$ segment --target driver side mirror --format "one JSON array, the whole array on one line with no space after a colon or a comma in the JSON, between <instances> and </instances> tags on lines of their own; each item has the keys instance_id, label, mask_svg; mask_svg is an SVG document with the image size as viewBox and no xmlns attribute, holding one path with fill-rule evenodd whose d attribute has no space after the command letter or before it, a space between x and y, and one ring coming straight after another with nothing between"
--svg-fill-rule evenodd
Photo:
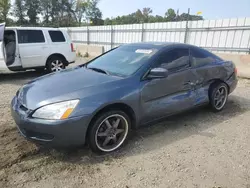
<instances>
[{"instance_id":1,"label":"driver side mirror","mask_svg":"<svg viewBox=\"0 0 250 188\"><path fill-rule=\"evenodd\" d=\"M155 79L164 78L168 77L168 70L164 68L158 67L160 68L155 68L151 69L147 77L149 79Z\"/></svg>"}]
</instances>

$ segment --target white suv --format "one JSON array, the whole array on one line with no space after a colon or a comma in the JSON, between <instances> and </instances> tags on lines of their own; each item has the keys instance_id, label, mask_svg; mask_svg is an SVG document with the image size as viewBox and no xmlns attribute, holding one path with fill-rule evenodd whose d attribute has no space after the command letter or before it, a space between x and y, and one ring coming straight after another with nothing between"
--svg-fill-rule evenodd
<instances>
[{"instance_id":1,"label":"white suv","mask_svg":"<svg viewBox=\"0 0 250 188\"><path fill-rule=\"evenodd\" d=\"M6 69L4 70L18 71L32 69L41 70L45 70L45 69L49 72L54 72L59 71L63 69L71 63L75 62L76 56L73 44L68 34L66 29L49 28L27 27L15 27L5 28L5 24L0 24L0 70Z\"/></svg>"}]
</instances>

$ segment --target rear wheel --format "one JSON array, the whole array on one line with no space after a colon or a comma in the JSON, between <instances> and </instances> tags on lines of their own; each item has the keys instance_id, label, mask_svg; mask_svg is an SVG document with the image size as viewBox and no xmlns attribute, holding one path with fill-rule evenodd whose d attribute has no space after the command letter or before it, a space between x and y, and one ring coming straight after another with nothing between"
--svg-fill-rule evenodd
<instances>
[{"instance_id":1,"label":"rear wheel","mask_svg":"<svg viewBox=\"0 0 250 188\"><path fill-rule=\"evenodd\" d=\"M221 82L220 82L216 84L215 84L211 87L210 96L210 104L213 110L216 112L223 110L224 107L228 99L228 88L226 84Z\"/></svg>"},{"instance_id":2,"label":"rear wheel","mask_svg":"<svg viewBox=\"0 0 250 188\"><path fill-rule=\"evenodd\" d=\"M100 153L100 152L105 153L113 152L122 146L128 137L130 128L131 127L131 123L130 119L127 114L122 111L109 111L98 116L91 126L90 130L88 133L88 139L90 147L92 151Z\"/></svg>"},{"instance_id":3,"label":"rear wheel","mask_svg":"<svg viewBox=\"0 0 250 188\"><path fill-rule=\"evenodd\" d=\"M58 56L53 56L55 57L50 58L47 63L46 70L47 68L47 72L57 72L62 70L65 69L66 65L65 67L65 60L62 58Z\"/></svg>"}]
</instances>

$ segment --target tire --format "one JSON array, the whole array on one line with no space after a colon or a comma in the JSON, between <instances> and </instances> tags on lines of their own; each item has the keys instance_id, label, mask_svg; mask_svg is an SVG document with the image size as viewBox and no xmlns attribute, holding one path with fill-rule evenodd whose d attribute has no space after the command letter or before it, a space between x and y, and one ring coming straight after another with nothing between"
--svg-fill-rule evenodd
<instances>
[{"instance_id":1,"label":"tire","mask_svg":"<svg viewBox=\"0 0 250 188\"><path fill-rule=\"evenodd\" d=\"M113 110L100 114L96 119L90 126L91 126L89 131L88 132L88 143L92 151L96 153L109 153L114 151L118 149L126 142L129 135L130 130L131 126L131 121L128 115L122 111L117 110ZM105 121L107 120L108 122Z\"/></svg>"},{"instance_id":2,"label":"tire","mask_svg":"<svg viewBox=\"0 0 250 188\"><path fill-rule=\"evenodd\" d=\"M218 112L223 110L228 99L228 87L225 83L221 82L219 82L217 83L212 85L210 91L209 97L210 101L210 105L212 109L214 112Z\"/></svg>"},{"instance_id":3,"label":"tire","mask_svg":"<svg viewBox=\"0 0 250 188\"><path fill-rule=\"evenodd\" d=\"M46 65L46 69L48 73L54 72L58 72L66 68L65 64L65 60L62 57L58 56L54 56L49 59L48 60Z\"/></svg>"}]
</instances>

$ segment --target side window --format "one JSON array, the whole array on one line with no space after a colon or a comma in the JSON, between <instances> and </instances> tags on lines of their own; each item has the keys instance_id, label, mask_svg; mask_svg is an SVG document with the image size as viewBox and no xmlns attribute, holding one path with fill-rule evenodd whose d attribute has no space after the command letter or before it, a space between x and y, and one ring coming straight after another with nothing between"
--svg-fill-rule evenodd
<instances>
[{"instance_id":1,"label":"side window","mask_svg":"<svg viewBox=\"0 0 250 188\"><path fill-rule=\"evenodd\" d=\"M18 42L19 44L32 43L44 43L45 41L44 35L42 31L40 30L18 30Z\"/></svg>"},{"instance_id":2,"label":"side window","mask_svg":"<svg viewBox=\"0 0 250 188\"><path fill-rule=\"evenodd\" d=\"M218 60L220 59L218 58L216 58L216 56L209 52L205 50L201 49L191 49L191 61L193 66L196 67L204 66L208 64L213 63Z\"/></svg>"},{"instance_id":3,"label":"side window","mask_svg":"<svg viewBox=\"0 0 250 188\"><path fill-rule=\"evenodd\" d=\"M190 67L189 50L190 49L181 48L177 48L167 52L160 55L159 62L161 67L168 69L168 71L173 72L177 71Z\"/></svg>"},{"instance_id":4,"label":"side window","mask_svg":"<svg viewBox=\"0 0 250 188\"><path fill-rule=\"evenodd\" d=\"M65 42L66 41L64 36L62 32L60 31L49 31L49 34L51 38L52 42Z\"/></svg>"}]
</instances>

